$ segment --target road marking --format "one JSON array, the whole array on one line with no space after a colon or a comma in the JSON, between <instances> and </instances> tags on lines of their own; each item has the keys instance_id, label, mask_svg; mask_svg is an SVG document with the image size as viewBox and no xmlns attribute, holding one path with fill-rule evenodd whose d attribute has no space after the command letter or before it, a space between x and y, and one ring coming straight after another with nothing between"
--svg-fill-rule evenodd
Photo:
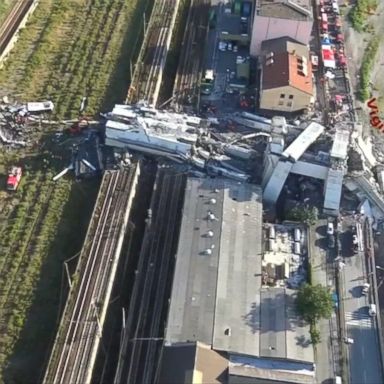
<instances>
[{"instance_id":1,"label":"road marking","mask_svg":"<svg viewBox=\"0 0 384 384\"><path fill-rule=\"evenodd\" d=\"M367 328L371 328L373 324L372 323L372 319L369 315L352 312L345 312L345 317L346 323L347 325L363 327Z\"/></svg>"}]
</instances>

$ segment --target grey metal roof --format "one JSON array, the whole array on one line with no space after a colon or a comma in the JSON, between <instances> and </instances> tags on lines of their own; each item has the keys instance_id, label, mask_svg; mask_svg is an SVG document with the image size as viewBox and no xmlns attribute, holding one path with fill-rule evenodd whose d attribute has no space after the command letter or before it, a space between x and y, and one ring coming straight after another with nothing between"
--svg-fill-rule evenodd
<instances>
[{"instance_id":1,"label":"grey metal roof","mask_svg":"<svg viewBox=\"0 0 384 384\"><path fill-rule=\"evenodd\" d=\"M258 187L248 184L234 184L224 191L223 220L221 234L219 268L213 341L213 349L222 350L251 355L259 355L260 304L261 272L262 251L261 247L262 241L262 214L261 191ZM230 335L226 334L226 329L230 329Z\"/></svg>"},{"instance_id":2,"label":"grey metal roof","mask_svg":"<svg viewBox=\"0 0 384 384\"><path fill-rule=\"evenodd\" d=\"M252 309L259 306L258 300L261 283L261 237L262 215L261 192L259 186L222 179L205 179L189 178L187 183L172 291L166 333L166 344L189 341L201 341L218 349L253 355L258 355L259 344L258 335L259 314ZM209 212L215 215L215 220L206 220ZM208 231L213 231L213 237L207 237ZM207 249L211 249L211 254L203 254ZM216 204L210 203L210 199L216 199Z\"/></svg>"}]
</instances>

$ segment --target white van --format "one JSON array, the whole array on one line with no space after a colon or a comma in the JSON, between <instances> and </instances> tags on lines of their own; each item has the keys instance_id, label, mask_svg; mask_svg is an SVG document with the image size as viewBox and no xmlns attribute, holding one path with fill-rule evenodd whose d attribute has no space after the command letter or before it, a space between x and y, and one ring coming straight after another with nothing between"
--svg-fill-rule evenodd
<instances>
[{"instance_id":1,"label":"white van","mask_svg":"<svg viewBox=\"0 0 384 384\"><path fill-rule=\"evenodd\" d=\"M377 311L376 310L376 304L370 304L369 307L369 315L373 317L376 316Z\"/></svg>"}]
</instances>

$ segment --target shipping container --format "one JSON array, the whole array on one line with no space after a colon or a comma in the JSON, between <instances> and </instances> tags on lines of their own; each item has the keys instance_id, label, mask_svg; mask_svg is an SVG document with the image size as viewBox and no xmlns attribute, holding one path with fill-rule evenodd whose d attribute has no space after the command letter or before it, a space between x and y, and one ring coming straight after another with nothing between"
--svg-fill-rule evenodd
<instances>
[{"instance_id":1,"label":"shipping container","mask_svg":"<svg viewBox=\"0 0 384 384\"><path fill-rule=\"evenodd\" d=\"M295 242L294 245L294 253L298 255L302 254L301 253L301 247L299 242Z\"/></svg>"}]
</instances>

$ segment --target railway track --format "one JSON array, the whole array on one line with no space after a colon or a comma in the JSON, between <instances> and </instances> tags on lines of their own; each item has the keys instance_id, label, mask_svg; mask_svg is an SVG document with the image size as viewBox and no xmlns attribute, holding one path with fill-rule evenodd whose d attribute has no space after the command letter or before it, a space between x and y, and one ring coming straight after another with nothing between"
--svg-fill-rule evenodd
<instances>
[{"instance_id":1,"label":"railway track","mask_svg":"<svg viewBox=\"0 0 384 384\"><path fill-rule=\"evenodd\" d=\"M26 16L31 9L37 5L37 0L18 0L14 6L8 16L4 22L0 27L0 63L8 53L10 49L9 45L21 26Z\"/></svg>"},{"instance_id":2,"label":"railway track","mask_svg":"<svg viewBox=\"0 0 384 384\"><path fill-rule=\"evenodd\" d=\"M64 312L44 379L44 383L49 384L55 383L82 384L90 383L110 295L129 212L129 207L132 196L130 192L137 176L136 167L130 170L112 171L105 172L95 209L82 252L76 274L78 280L72 288Z\"/></svg>"},{"instance_id":3,"label":"railway track","mask_svg":"<svg viewBox=\"0 0 384 384\"><path fill-rule=\"evenodd\" d=\"M179 0L157 0L154 6L143 43L130 87L128 92L127 103L135 103L141 100L145 100L152 105L156 105L160 89L163 72L170 44L178 8Z\"/></svg>"},{"instance_id":4,"label":"railway track","mask_svg":"<svg viewBox=\"0 0 384 384\"><path fill-rule=\"evenodd\" d=\"M206 0L191 0L191 3L187 19L187 26L185 30L179 64L174 84L172 103L176 110L182 110L184 105L196 104L199 92L199 85L201 74L204 51L204 42L206 41L208 29L208 19L210 3Z\"/></svg>"},{"instance_id":5,"label":"railway track","mask_svg":"<svg viewBox=\"0 0 384 384\"><path fill-rule=\"evenodd\" d=\"M171 269L171 260L175 250L178 228L178 216L180 212L180 204L183 195L185 179L183 174L178 175L167 171L159 170L156 178L155 191L151 204L152 218L147 226L139 261L138 270L142 272L136 278L128 314L119 363L115 380L115 384L130 383L144 384L154 382L156 363L162 343L163 330L162 326L164 321L163 315L168 296L167 291Z\"/></svg>"}]
</instances>

